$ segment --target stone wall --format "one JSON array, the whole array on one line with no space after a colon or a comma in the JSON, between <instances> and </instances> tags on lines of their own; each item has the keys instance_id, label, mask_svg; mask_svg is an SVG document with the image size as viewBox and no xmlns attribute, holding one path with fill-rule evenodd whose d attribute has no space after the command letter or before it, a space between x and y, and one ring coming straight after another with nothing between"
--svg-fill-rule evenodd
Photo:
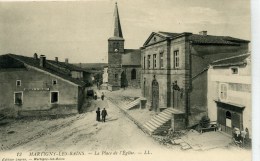
<instances>
[{"instance_id":1,"label":"stone wall","mask_svg":"<svg viewBox=\"0 0 260 161\"><path fill-rule=\"evenodd\" d=\"M17 115L17 111L30 110L47 110L53 108L51 107L62 105L75 106L78 108L79 101L82 102L84 101L84 92L78 93L78 86L72 83L54 76L37 71L32 68L28 67L27 69L19 70L14 69L5 71L3 70L0 71L0 87L1 91L0 100L0 111L10 111L5 113L13 116ZM23 101L22 105L14 105L14 92L22 92L22 99ZM51 92L56 90L59 94L58 103L52 104L51 101ZM21 86L16 86L16 80L21 80ZM52 80L57 80L57 84L55 85L52 84ZM39 88L38 90L34 90L35 88ZM83 96L80 95L83 94Z\"/></svg>"}]
</instances>

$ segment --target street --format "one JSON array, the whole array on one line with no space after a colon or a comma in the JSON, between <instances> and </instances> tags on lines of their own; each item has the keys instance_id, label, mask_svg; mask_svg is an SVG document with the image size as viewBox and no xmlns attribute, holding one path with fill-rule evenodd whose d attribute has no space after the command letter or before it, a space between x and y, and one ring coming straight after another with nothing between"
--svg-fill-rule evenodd
<instances>
[{"instance_id":1,"label":"street","mask_svg":"<svg viewBox=\"0 0 260 161\"><path fill-rule=\"evenodd\" d=\"M45 151L52 150L56 151L79 150L83 151L104 150L137 149L143 149L164 148L144 133L131 121L123 114L113 104L106 100L103 101L99 99L98 100L94 100L97 107L98 105L102 109L105 107L108 113L107 120L105 123L96 121L96 116L95 111L90 112L82 114L81 113L79 118L71 124L67 126L63 127L59 129L54 132L51 132L39 138L17 147L13 150L38 151Z\"/></svg>"}]
</instances>

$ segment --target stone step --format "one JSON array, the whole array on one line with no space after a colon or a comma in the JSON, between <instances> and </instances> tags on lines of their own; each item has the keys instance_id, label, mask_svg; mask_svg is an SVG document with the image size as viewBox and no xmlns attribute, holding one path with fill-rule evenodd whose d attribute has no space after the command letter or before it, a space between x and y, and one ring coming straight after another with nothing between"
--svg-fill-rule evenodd
<instances>
[{"instance_id":1,"label":"stone step","mask_svg":"<svg viewBox=\"0 0 260 161\"><path fill-rule=\"evenodd\" d=\"M145 125L149 130L150 131L152 132L155 131L156 127L153 126L148 123L145 124Z\"/></svg>"},{"instance_id":2,"label":"stone step","mask_svg":"<svg viewBox=\"0 0 260 161\"><path fill-rule=\"evenodd\" d=\"M165 122L167 120L170 119L169 117L161 114L159 115L158 116L158 117L164 119Z\"/></svg>"},{"instance_id":3,"label":"stone step","mask_svg":"<svg viewBox=\"0 0 260 161\"><path fill-rule=\"evenodd\" d=\"M149 122L147 122L146 125L147 125L152 129L154 130L159 127L157 126L156 125Z\"/></svg>"},{"instance_id":4,"label":"stone step","mask_svg":"<svg viewBox=\"0 0 260 161\"><path fill-rule=\"evenodd\" d=\"M150 127L145 124L145 125L142 126L147 130L149 134L153 134L152 133L154 130L150 128Z\"/></svg>"},{"instance_id":5,"label":"stone step","mask_svg":"<svg viewBox=\"0 0 260 161\"><path fill-rule=\"evenodd\" d=\"M163 124L152 119L149 121L149 122L156 125L156 127L158 127L162 125Z\"/></svg>"},{"instance_id":6,"label":"stone step","mask_svg":"<svg viewBox=\"0 0 260 161\"><path fill-rule=\"evenodd\" d=\"M164 122L170 119L168 118L166 118L162 116L157 116L159 115L155 116L157 118L163 121Z\"/></svg>"},{"instance_id":7,"label":"stone step","mask_svg":"<svg viewBox=\"0 0 260 161\"><path fill-rule=\"evenodd\" d=\"M150 120L153 120L161 124L162 124L166 121L159 119L161 118L154 117Z\"/></svg>"},{"instance_id":8,"label":"stone step","mask_svg":"<svg viewBox=\"0 0 260 161\"><path fill-rule=\"evenodd\" d=\"M171 118L171 114L166 113L161 113L161 115L168 117L166 118Z\"/></svg>"},{"instance_id":9,"label":"stone step","mask_svg":"<svg viewBox=\"0 0 260 161\"><path fill-rule=\"evenodd\" d=\"M173 112L169 110L162 112L170 115L172 115Z\"/></svg>"}]
</instances>

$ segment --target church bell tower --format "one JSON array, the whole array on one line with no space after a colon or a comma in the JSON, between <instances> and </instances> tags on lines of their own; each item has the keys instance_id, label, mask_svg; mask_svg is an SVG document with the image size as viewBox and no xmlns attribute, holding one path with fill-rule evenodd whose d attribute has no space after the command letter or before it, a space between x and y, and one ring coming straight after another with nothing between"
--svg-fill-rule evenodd
<instances>
[{"instance_id":1,"label":"church bell tower","mask_svg":"<svg viewBox=\"0 0 260 161\"><path fill-rule=\"evenodd\" d=\"M121 66L122 62L121 57L122 59L122 54L124 54L124 40L122 32L121 26L118 9L117 3L115 3L114 18L114 35L108 39L108 89L111 90L111 91L120 89L121 85L121 83L120 79L122 70Z\"/></svg>"}]
</instances>

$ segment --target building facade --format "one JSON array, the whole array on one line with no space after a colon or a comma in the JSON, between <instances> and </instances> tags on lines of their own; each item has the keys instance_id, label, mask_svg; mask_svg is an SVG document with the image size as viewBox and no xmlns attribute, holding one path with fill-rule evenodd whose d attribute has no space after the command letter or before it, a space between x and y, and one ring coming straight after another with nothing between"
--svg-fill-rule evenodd
<instances>
[{"instance_id":1,"label":"building facade","mask_svg":"<svg viewBox=\"0 0 260 161\"><path fill-rule=\"evenodd\" d=\"M217 121L222 131L223 131L231 135L233 128L237 128L241 130L241 131L248 127L250 138L251 136L252 128L252 119L251 114L252 110L251 105L251 60L250 54L245 54L233 57L216 61L212 63L208 71L208 114L209 118L213 121Z\"/></svg>"},{"instance_id":2,"label":"building facade","mask_svg":"<svg viewBox=\"0 0 260 161\"><path fill-rule=\"evenodd\" d=\"M0 100L0 113L11 117L24 116L54 115L64 114L80 113L85 97L84 91L86 83L83 80L83 75L79 68L71 66L67 63L49 60L48 61L44 55L39 58L36 53L33 57L28 57L12 54L0 55L0 87L1 91ZM72 68L78 69L76 71Z\"/></svg>"},{"instance_id":3,"label":"building facade","mask_svg":"<svg viewBox=\"0 0 260 161\"><path fill-rule=\"evenodd\" d=\"M140 88L140 84L141 64L140 49L125 49L124 43L125 41L123 37L117 4L116 3L114 14L115 21L114 24L114 35L108 39L108 89L112 91L115 90L126 87L131 87Z\"/></svg>"},{"instance_id":4,"label":"building facade","mask_svg":"<svg viewBox=\"0 0 260 161\"><path fill-rule=\"evenodd\" d=\"M248 45L249 41L226 36L217 36L207 35L207 31L203 31L198 34L185 33L153 32L148 38L141 49L141 56L142 72L141 85L142 95L147 98L147 104L150 109L159 112L166 108L174 108L186 113L186 121L191 121L193 116L200 114L206 114L207 104L207 73L208 65L215 60L241 54L248 51Z\"/></svg>"}]
</instances>

